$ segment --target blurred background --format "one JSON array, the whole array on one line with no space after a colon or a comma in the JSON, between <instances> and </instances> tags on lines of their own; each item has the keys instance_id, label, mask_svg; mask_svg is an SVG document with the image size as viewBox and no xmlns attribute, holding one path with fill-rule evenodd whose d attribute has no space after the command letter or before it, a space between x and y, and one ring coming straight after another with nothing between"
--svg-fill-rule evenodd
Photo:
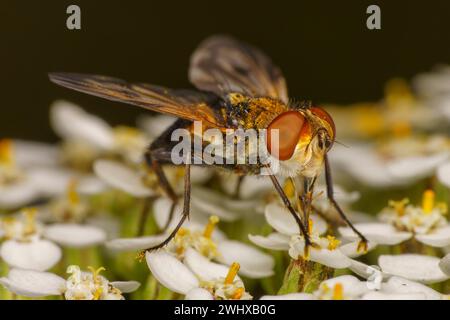
<instances>
[{"instance_id":1,"label":"blurred background","mask_svg":"<svg viewBox=\"0 0 450 320\"><path fill-rule=\"evenodd\" d=\"M55 99L64 99L75 102L90 112L100 115L113 124L132 123L142 111L135 107L122 105L60 88L48 81L47 72L58 71L104 74L135 81L147 82L176 88L191 87L186 77L190 54L202 39L214 33L227 33L260 47L281 67L287 79L291 96L300 99L311 99L317 103L335 103L344 104L362 101L377 101L383 96L383 86L388 79L399 76L408 79L441 63L450 63L449 31L450 27L450 1L437 1L422 2L402 1L260 1L162 1L138 0L122 1L103 0L41 1L3 0L1 4L0 33L2 43L0 53L0 85L1 91L0 136L51 141L56 139L49 126L48 107ZM82 30L72 32L66 28L66 7L74 3L81 7ZM382 29L371 31L366 28L366 7L371 4L378 4L381 8Z\"/></svg>"}]
</instances>

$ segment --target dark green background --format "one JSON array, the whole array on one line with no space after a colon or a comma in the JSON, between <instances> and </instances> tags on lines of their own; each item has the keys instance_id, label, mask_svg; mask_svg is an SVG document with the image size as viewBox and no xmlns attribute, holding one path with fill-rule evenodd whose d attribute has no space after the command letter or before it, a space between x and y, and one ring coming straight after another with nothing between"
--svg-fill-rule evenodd
<instances>
[{"instance_id":1,"label":"dark green background","mask_svg":"<svg viewBox=\"0 0 450 320\"><path fill-rule=\"evenodd\" d=\"M188 87L187 70L189 55L203 38L214 33L229 33L260 47L270 55L282 68L288 81L291 96L322 102L348 103L363 100L375 100L381 96L384 82L392 76L410 77L415 74L427 70L436 64L450 62L450 1L269 1L111 1L102 0L44 1L2 0L0 4L0 59L1 103L0 136L11 136L31 139L50 140L55 139L48 124L48 106L55 99L69 99L106 118L112 123L131 123L140 111L136 108L105 101L57 87L48 81L46 73L50 71L67 71L103 74L174 87ZM79 4L82 10L82 31L70 31L66 29L66 7L70 4ZM366 30L366 9L369 4L380 4L382 11L382 31Z\"/></svg>"}]
</instances>

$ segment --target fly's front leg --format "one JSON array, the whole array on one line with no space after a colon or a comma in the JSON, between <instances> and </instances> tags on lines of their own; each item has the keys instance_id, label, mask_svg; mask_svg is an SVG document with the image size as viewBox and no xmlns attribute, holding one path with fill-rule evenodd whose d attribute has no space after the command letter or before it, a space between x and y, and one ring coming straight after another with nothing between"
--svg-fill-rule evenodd
<instances>
[{"instance_id":1,"label":"fly's front leg","mask_svg":"<svg viewBox=\"0 0 450 320\"><path fill-rule=\"evenodd\" d=\"M311 246L315 247L315 244L311 241L309 232L308 231L304 224L301 220L299 216L293 207L289 199L285 193L284 192L275 175L271 174L269 176L274 186L281 198L284 204L287 208L295 220L297 224L299 227L300 231L304 237L305 241L305 250L304 254L307 258L309 255L309 247ZM268 170L270 170L269 166L268 168L267 166Z\"/></svg>"},{"instance_id":2,"label":"fly's front leg","mask_svg":"<svg viewBox=\"0 0 450 320\"><path fill-rule=\"evenodd\" d=\"M361 232L356 229L347 217L334 198L334 195L332 179L329 161L327 155L325 155L325 176L326 180L327 196L331 204L336 210L341 217L353 231L353 232L357 234L360 239L358 246L358 251L367 251L368 245L368 241Z\"/></svg>"},{"instance_id":3,"label":"fly's front leg","mask_svg":"<svg viewBox=\"0 0 450 320\"><path fill-rule=\"evenodd\" d=\"M184 200L183 207L182 216L176 227L172 231L164 241L157 245L146 249L141 252L139 256L142 259L145 255L146 252L150 252L164 247L174 238L179 230L182 226L185 221L189 216L190 210L190 197L191 193L190 172L190 165L189 163L185 165L184 189Z\"/></svg>"}]
</instances>

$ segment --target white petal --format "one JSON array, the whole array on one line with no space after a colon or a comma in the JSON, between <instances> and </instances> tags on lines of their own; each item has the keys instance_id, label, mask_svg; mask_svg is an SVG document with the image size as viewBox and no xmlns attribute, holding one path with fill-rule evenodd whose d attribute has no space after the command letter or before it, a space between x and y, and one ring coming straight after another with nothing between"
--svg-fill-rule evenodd
<instances>
[{"instance_id":1,"label":"white petal","mask_svg":"<svg viewBox=\"0 0 450 320\"><path fill-rule=\"evenodd\" d=\"M11 269L7 277L0 278L0 283L14 293L22 296L33 297L39 297L53 295L59 295L63 293L65 289L65 280L62 278L52 273L19 269Z\"/></svg>"},{"instance_id":2,"label":"white petal","mask_svg":"<svg viewBox=\"0 0 450 320\"><path fill-rule=\"evenodd\" d=\"M442 261L439 262L439 266L444 273L449 276L450 276L450 253L440 260Z\"/></svg>"},{"instance_id":3,"label":"white petal","mask_svg":"<svg viewBox=\"0 0 450 320\"><path fill-rule=\"evenodd\" d=\"M195 250L191 248L187 248L185 255L185 262L188 267L202 280L206 281L213 280L221 278L225 278L228 272L228 267L210 261Z\"/></svg>"},{"instance_id":4,"label":"white petal","mask_svg":"<svg viewBox=\"0 0 450 320\"><path fill-rule=\"evenodd\" d=\"M220 218L225 221L232 221L236 220L239 216L239 214L227 208L224 202L224 196L206 189L196 187L198 188L193 189L191 199L191 207L192 211L196 211L201 212L206 215L216 215Z\"/></svg>"},{"instance_id":5,"label":"white petal","mask_svg":"<svg viewBox=\"0 0 450 320\"><path fill-rule=\"evenodd\" d=\"M318 249L310 248L310 261L314 261L329 267L338 269L343 268L348 268L351 264L351 260L338 249L333 250L323 249Z\"/></svg>"},{"instance_id":6,"label":"white petal","mask_svg":"<svg viewBox=\"0 0 450 320\"><path fill-rule=\"evenodd\" d=\"M115 281L109 283L114 287L118 289L123 293L129 293L135 291L140 287L140 283L136 281Z\"/></svg>"},{"instance_id":7,"label":"white petal","mask_svg":"<svg viewBox=\"0 0 450 320\"><path fill-rule=\"evenodd\" d=\"M443 297L440 293L423 284L395 276L390 278L387 282L382 284L382 291L387 293L406 294L417 294L419 293L425 295L425 299L430 300L439 300Z\"/></svg>"},{"instance_id":8,"label":"white petal","mask_svg":"<svg viewBox=\"0 0 450 320\"><path fill-rule=\"evenodd\" d=\"M448 278L441 270L439 267L439 258L429 256L414 254L403 254L394 256L388 255L381 255L378 260L379 265L383 272L423 283L433 283L442 281Z\"/></svg>"},{"instance_id":9,"label":"white petal","mask_svg":"<svg viewBox=\"0 0 450 320\"><path fill-rule=\"evenodd\" d=\"M182 294L186 294L191 290L199 286L198 278L181 262L176 258L168 253L163 251L148 253L146 255L146 260L149 268L153 275L159 282L172 291Z\"/></svg>"},{"instance_id":10,"label":"white petal","mask_svg":"<svg viewBox=\"0 0 450 320\"><path fill-rule=\"evenodd\" d=\"M34 168L28 172L29 179L42 196L46 197L50 197L60 195L64 193L67 189L69 182L75 178L77 178L78 174L70 170L58 168Z\"/></svg>"},{"instance_id":11,"label":"white petal","mask_svg":"<svg viewBox=\"0 0 450 320\"><path fill-rule=\"evenodd\" d=\"M122 238L116 239L109 241L105 244L108 249L115 251L134 251L143 250L154 246L159 244L166 239L168 235L164 234L162 235L151 236L132 238Z\"/></svg>"},{"instance_id":12,"label":"white petal","mask_svg":"<svg viewBox=\"0 0 450 320\"><path fill-rule=\"evenodd\" d=\"M39 195L38 189L32 184L30 180L26 180L10 185L1 187L0 194L0 208L9 210L18 208L26 205L37 199Z\"/></svg>"},{"instance_id":13,"label":"white petal","mask_svg":"<svg viewBox=\"0 0 450 320\"><path fill-rule=\"evenodd\" d=\"M388 275L384 274L380 271L378 266L370 266L366 264L356 260L351 259L351 264L349 267L349 269L359 276L367 279L371 277L375 279L375 277L380 276L387 279Z\"/></svg>"},{"instance_id":14,"label":"white petal","mask_svg":"<svg viewBox=\"0 0 450 320\"><path fill-rule=\"evenodd\" d=\"M266 237L258 235L253 235L249 234L248 236L250 240L251 241L257 245L264 248L274 250L288 250L289 248L289 243L290 239L285 235L278 233L274 233L270 234Z\"/></svg>"},{"instance_id":15,"label":"white petal","mask_svg":"<svg viewBox=\"0 0 450 320\"><path fill-rule=\"evenodd\" d=\"M364 295L361 299L364 300L423 300L427 297L424 294L420 293L401 294L400 292L399 294L393 293L386 293L374 291L375 292L370 292Z\"/></svg>"},{"instance_id":16,"label":"white petal","mask_svg":"<svg viewBox=\"0 0 450 320\"><path fill-rule=\"evenodd\" d=\"M93 195L98 194L106 190L107 189L107 185L102 180L97 177L93 175L88 175L84 176L78 180L77 192L81 194L88 195Z\"/></svg>"},{"instance_id":17,"label":"white petal","mask_svg":"<svg viewBox=\"0 0 450 320\"><path fill-rule=\"evenodd\" d=\"M170 214L172 202L171 200L165 197L160 197L154 201L153 206L153 212L156 223L160 229L165 227ZM204 226L208 221L208 217L203 214L199 214L192 210L191 206L190 219L185 222L184 227L187 228L191 228L194 230L203 230ZM176 226L180 220L182 215L182 205L183 199L180 199L178 204L175 206L172 220L169 225L167 230L173 230ZM223 238L223 233L216 229L213 234L213 239L219 238Z\"/></svg>"},{"instance_id":18,"label":"white petal","mask_svg":"<svg viewBox=\"0 0 450 320\"><path fill-rule=\"evenodd\" d=\"M337 146L332 148L330 155L331 162L343 169L362 184L379 188L387 186L391 186L401 184L400 179L394 179L388 171L384 162L375 151L373 146L365 145L366 146L359 145L352 145L348 148Z\"/></svg>"},{"instance_id":19,"label":"white petal","mask_svg":"<svg viewBox=\"0 0 450 320\"><path fill-rule=\"evenodd\" d=\"M144 115L137 118L137 123L138 127L145 131L150 137L155 138L159 137L159 136L175 122L177 118L170 116L164 115L150 116Z\"/></svg>"},{"instance_id":20,"label":"white petal","mask_svg":"<svg viewBox=\"0 0 450 320\"><path fill-rule=\"evenodd\" d=\"M54 224L45 228L44 232L44 236L49 239L63 246L78 248L98 245L106 241L106 232L99 228L92 226L87 225L69 224Z\"/></svg>"},{"instance_id":21,"label":"white petal","mask_svg":"<svg viewBox=\"0 0 450 320\"><path fill-rule=\"evenodd\" d=\"M406 232L402 232L398 231L392 226L388 224L384 223L361 223L353 225L370 241L372 241L378 244L394 245L402 242L412 237L412 233ZM340 234L345 238L349 240L355 240L359 239L357 235L348 227L344 228L339 228Z\"/></svg>"},{"instance_id":22,"label":"white petal","mask_svg":"<svg viewBox=\"0 0 450 320\"><path fill-rule=\"evenodd\" d=\"M94 164L94 171L98 177L111 186L111 187L119 189L136 197L147 197L153 194L153 191L144 184L141 176L135 171L119 162L110 160L97 160Z\"/></svg>"},{"instance_id":23,"label":"white petal","mask_svg":"<svg viewBox=\"0 0 450 320\"><path fill-rule=\"evenodd\" d=\"M361 281L357 278L351 275L344 275L336 277L323 281L321 285L325 285L330 288L334 288L337 283L341 284L343 288L344 295L354 299L369 291L369 287L365 281Z\"/></svg>"},{"instance_id":24,"label":"white petal","mask_svg":"<svg viewBox=\"0 0 450 320\"><path fill-rule=\"evenodd\" d=\"M45 166L49 167L53 166L57 166L59 161L59 151L57 146L39 142L32 141L18 140L14 140L13 144L15 160L19 167L24 168L28 168L36 166Z\"/></svg>"},{"instance_id":25,"label":"white petal","mask_svg":"<svg viewBox=\"0 0 450 320\"><path fill-rule=\"evenodd\" d=\"M277 203L271 203L266 206L265 211L265 216L268 223L277 231L283 234L290 235L298 235L300 232L299 228L294 218L291 214L286 208L282 206Z\"/></svg>"},{"instance_id":26,"label":"white petal","mask_svg":"<svg viewBox=\"0 0 450 320\"><path fill-rule=\"evenodd\" d=\"M191 174L190 172L191 183L195 185L196 184L203 184L207 182L212 176L214 172L211 168L204 166L205 167L199 166L191 166Z\"/></svg>"},{"instance_id":27,"label":"white petal","mask_svg":"<svg viewBox=\"0 0 450 320\"><path fill-rule=\"evenodd\" d=\"M364 252L358 251L359 239L358 241L354 241L343 245L339 247L342 253L351 258L355 258L365 254L367 252ZM367 251L369 251L373 250L376 246L377 245L373 242L369 241Z\"/></svg>"},{"instance_id":28,"label":"white petal","mask_svg":"<svg viewBox=\"0 0 450 320\"><path fill-rule=\"evenodd\" d=\"M450 245L450 227L448 224L447 226L438 228L430 233L428 234L416 234L415 237L417 240L427 245L441 248Z\"/></svg>"},{"instance_id":29,"label":"white petal","mask_svg":"<svg viewBox=\"0 0 450 320\"><path fill-rule=\"evenodd\" d=\"M213 300L214 298L208 290L201 288L194 288L187 293L185 297L185 300Z\"/></svg>"},{"instance_id":30,"label":"white petal","mask_svg":"<svg viewBox=\"0 0 450 320\"><path fill-rule=\"evenodd\" d=\"M218 250L221 255L219 261L227 265L231 265L234 261L240 263L240 269L239 273L250 278L261 278L273 275L274 261L273 257L239 241L232 241L226 240L218 243Z\"/></svg>"},{"instance_id":31,"label":"white petal","mask_svg":"<svg viewBox=\"0 0 450 320\"><path fill-rule=\"evenodd\" d=\"M446 162L438 167L437 173L437 177L440 182L448 188L450 188L450 162Z\"/></svg>"},{"instance_id":32,"label":"white petal","mask_svg":"<svg viewBox=\"0 0 450 320\"><path fill-rule=\"evenodd\" d=\"M57 101L52 104L50 113L52 126L57 134L66 139L76 140L88 143L102 149L111 149L114 143L114 138L111 126L99 117L89 114L76 105L66 101Z\"/></svg>"},{"instance_id":33,"label":"white petal","mask_svg":"<svg viewBox=\"0 0 450 320\"><path fill-rule=\"evenodd\" d=\"M52 268L61 258L61 249L53 243L47 240L38 240L40 239L25 243L12 240L5 241L0 248L0 254L4 261L10 266L18 268L42 271Z\"/></svg>"},{"instance_id":34,"label":"white petal","mask_svg":"<svg viewBox=\"0 0 450 320\"><path fill-rule=\"evenodd\" d=\"M260 298L260 300L316 300L316 299L313 294L305 293L289 293L291 294L277 295L265 295Z\"/></svg>"},{"instance_id":35,"label":"white petal","mask_svg":"<svg viewBox=\"0 0 450 320\"><path fill-rule=\"evenodd\" d=\"M407 157L392 161L388 162L388 169L392 176L400 178L409 179L418 179L427 177L433 174L434 170L441 164L448 159L450 153L445 152L429 156L415 156Z\"/></svg>"}]
</instances>

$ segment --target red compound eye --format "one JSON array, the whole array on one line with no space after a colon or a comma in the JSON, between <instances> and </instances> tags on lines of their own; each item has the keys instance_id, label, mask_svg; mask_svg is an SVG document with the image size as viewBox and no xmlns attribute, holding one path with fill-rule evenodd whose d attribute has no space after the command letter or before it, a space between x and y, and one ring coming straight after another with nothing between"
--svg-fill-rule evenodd
<instances>
[{"instance_id":1,"label":"red compound eye","mask_svg":"<svg viewBox=\"0 0 450 320\"><path fill-rule=\"evenodd\" d=\"M311 110L311 114L312 113L321 119L328 123L332 131L332 136L330 137L332 141L334 141L336 134L336 130L334 122L330 114L323 109L319 107L313 107L309 110Z\"/></svg>"},{"instance_id":2,"label":"red compound eye","mask_svg":"<svg viewBox=\"0 0 450 320\"><path fill-rule=\"evenodd\" d=\"M286 160L290 159L294 152L300 137L302 128L305 122L305 119L303 115L296 111L289 111L280 115L272 121L267 130L267 147L270 154L277 157L280 160ZM273 130L278 130L279 143L271 140L276 138L275 133L272 138ZM277 148L279 150L271 149L273 148Z\"/></svg>"}]
</instances>

